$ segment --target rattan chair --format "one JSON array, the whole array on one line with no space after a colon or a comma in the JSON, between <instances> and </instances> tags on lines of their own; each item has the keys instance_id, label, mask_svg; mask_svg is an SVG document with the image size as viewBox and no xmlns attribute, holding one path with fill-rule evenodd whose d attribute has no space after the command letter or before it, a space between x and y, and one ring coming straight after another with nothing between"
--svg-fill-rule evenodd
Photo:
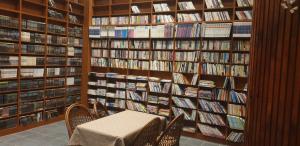
<instances>
[{"instance_id":1,"label":"rattan chair","mask_svg":"<svg viewBox=\"0 0 300 146\"><path fill-rule=\"evenodd\" d=\"M102 103L98 102L94 102L93 105L93 110L92 112L95 118L98 119L109 115L108 111L104 105Z\"/></svg>"},{"instance_id":2,"label":"rattan chair","mask_svg":"<svg viewBox=\"0 0 300 146\"><path fill-rule=\"evenodd\" d=\"M156 118L151 121L144 127L136 138L132 146L154 146L156 142L156 140L160 132L160 130L161 120L158 118Z\"/></svg>"},{"instance_id":3,"label":"rattan chair","mask_svg":"<svg viewBox=\"0 0 300 146\"><path fill-rule=\"evenodd\" d=\"M95 119L89 111L87 107L81 104L76 103L71 105L67 108L65 115L65 119L66 125L68 132L70 138L73 132L76 127L77 126L84 123L91 121Z\"/></svg>"},{"instance_id":4,"label":"rattan chair","mask_svg":"<svg viewBox=\"0 0 300 146\"><path fill-rule=\"evenodd\" d=\"M182 132L182 130L184 123L184 116L185 115L181 114L171 121L170 123L161 135L159 136L155 145L162 146L179 146L180 137Z\"/></svg>"}]
</instances>

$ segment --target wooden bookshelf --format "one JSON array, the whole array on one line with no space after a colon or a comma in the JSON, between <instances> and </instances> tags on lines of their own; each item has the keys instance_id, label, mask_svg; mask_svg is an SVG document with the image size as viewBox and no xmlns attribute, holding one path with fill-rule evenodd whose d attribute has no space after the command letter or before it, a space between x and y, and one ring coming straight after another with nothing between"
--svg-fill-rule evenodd
<instances>
[{"instance_id":1,"label":"wooden bookshelf","mask_svg":"<svg viewBox=\"0 0 300 146\"><path fill-rule=\"evenodd\" d=\"M83 84L80 80L82 77L82 67L81 63L73 65L71 60L77 59L82 60L83 56L80 52L74 55L68 55L69 50L68 47L74 47L74 49L83 51L84 46L82 42L86 39L82 34L84 30L84 22L87 2L84 0L54 0L56 6L51 6L48 0L12 0L8 1L0 1L0 16L8 16L17 19L17 27L15 28L9 25L1 24L0 29L15 30L18 32L18 39L12 40L8 40L0 39L0 43L15 43L18 45L17 52L13 53L0 52L0 55L8 56L14 56L18 57L18 66L1 66L1 69L12 68L17 69L17 73L16 78L0 78L1 83L11 81L15 81L17 84L17 90L6 92L0 92L0 96L10 93L14 93L17 95L15 101L7 104L0 104L0 109L15 105L16 108L13 115L1 115L0 122L0 136L24 130L58 121L64 119L64 111L66 107L75 102L82 102L81 93L80 89ZM44 69L43 76L35 77L21 77L21 69L34 68ZM45 40L41 42L25 41L22 40L22 32L36 33L45 36ZM42 65L22 65L21 57L30 57L44 58ZM28 29L23 26L22 22L26 20L35 21L38 23L43 23L44 25L43 29ZM43 94L36 99L31 100L21 101L21 97L23 93L37 92L35 91L39 91ZM42 102L41 106L35 109L35 104L32 111L21 112L21 107L22 103L30 104L40 102ZM50 36L66 37L70 42L67 41L65 44L59 43L51 43L46 39ZM58 76L51 76L47 75L47 68L60 68L66 71ZM40 45L36 47L41 49L42 53L38 53L36 49L32 52L24 52L22 45ZM61 33L49 31L49 25L57 25L62 27L66 30ZM64 15L62 19L50 17L48 13L48 8ZM48 53L51 51L50 47L61 47L64 51L64 53ZM28 85L24 85L24 81L42 81L37 87ZM67 85L67 79L73 77L79 80L73 85ZM81 28L81 34L73 35L71 28L76 28L80 30ZM63 60L62 64L50 63L52 57L53 60L59 59ZM63 80L62 84L47 83L59 79ZM71 41L75 39L81 40L80 46ZM68 17L71 15L76 16L77 22L73 21ZM56 96L56 89L61 89L62 93ZM22 121L24 117L33 120ZM39 118L35 118L39 112ZM11 120L6 122L3 120ZM53 89L54 93L50 92ZM72 90L75 92L71 94ZM24 89L22 88L28 86Z\"/></svg>"},{"instance_id":2,"label":"wooden bookshelf","mask_svg":"<svg viewBox=\"0 0 300 146\"><path fill-rule=\"evenodd\" d=\"M222 0L224 7L222 8L207 8L204 0L132 0L128 1L124 0L119 1L113 0L93 0L90 4L91 10L89 16L89 25L92 25L92 18L97 17L106 17L110 19L113 17L124 16L128 17L129 20L131 16L140 16L147 15L149 19L148 24L131 24L130 21L126 24L117 24L117 25L109 23L99 26L122 26L126 27L141 26L153 26L167 24L165 23L153 23L151 19L153 15L172 15L175 21L171 24L192 24L197 23L201 24L206 23L222 23L245 22L251 22L251 20L238 20L235 11L252 10L252 6L246 7L238 7L237 0ZM235 63L232 58L234 53L241 53L250 54L250 51L236 50L234 48L239 40L245 40L250 42L251 38L250 37L246 38L233 37L231 32L230 37L210 38L203 37L191 38L178 38L174 37L168 38L115 38L90 38L90 44L92 40L105 40L109 42L107 47L90 47L88 58L92 58L92 49L108 50L108 57L94 57L97 58L102 58L111 59L110 50L121 50L129 52L130 51L145 51L149 52L149 59L134 59L124 58L125 61L132 60L146 61L151 62L153 53L158 51L169 52L174 55L172 60L160 60L163 61L170 61L173 65L173 70L175 66L174 63L178 62L174 56L176 52L200 52L201 55L203 52L220 53L229 53L229 62L224 63L218 62L216 63L230 66L239 65L248 66L248 64L239 63ZM198 111L201 111L198 98L183 96L179 96L183 98L189 98L196 105L196 109L184 109L189 111L194 110L198 112L194 121L186 121L186 126L191 126L196 129L196 133L184 132L184 135L225 144L234 145L243 145L243 143L236 143L225 140L231 131L243 132L238 130L234 130L230 128L227 119L227 114L213 113L220 115L226 124L225 126L205 124L214 127L218 127L225 137L225 139L216 138L204 135L198 130L197 123L206 124L200 122ZM138 69L129 69L128 66L123 68L92 66L89 60L89 71L103 73L112 72L124 75L131 75L151 77L157 77L161 79L168 79L174 82L172 75L176 71L158 71L150 70L150 64L146 70ZM200 55L198 61L179 61L182 62L198 63L199 67L198 74L200 80L210 80L214 81L216 85L216 89L222 89L224 82L227 77L234 77L235 83L235 89L231 90L244 93L248 93L242 89L248 81L248 77L241 77L232 75L230 70L228 74L217 75L202 74L202 65L208 62L203 62ZM176 49L176 41L187 41L191 40L203 42L204 41L219 41L226 40L230 42L230 50L203 50L202 48L194 50L180 50ZM121 40L130 42L136 40L144 40L150 42L150 48L132 48L128 47L120 48L111 48L110 43L115 40ZM204 12L218 12L221 11L228 11L231 20L206 21L204 17ZM190 22L177 22L177 15L180 13L185 13L189 14L194 13L199 13L202 21ZM158 40L173 41L173 48L169 50L165 50L153 49L152 42ZM195 10L179 10L178 2L192 1L195 7ZM155 12L152 4L158 4L161 3L167 3L171 11L163 12ZM170 107L177 107L173 102L171 98L173 96L171 91L168 93L163 95L169 98L169 103L168 107L170 111L169 120L173 119L175 117ZM227 109L229 104L244 105L246 104L233 103L229 99L231 95L227 95L227 99L224 101L214 101L219 102ZM204 90L211 90L207 88L189 85L179 85L185 87L193 87L197 88L197 91ZM138 6L140 13L133 13L130 6ZM190 80L193 77L194 73L181 73ZM107 89L107 87L88 87L91 89ZM150 93L148 86L147 91L148 95L153 94L162 95L157 93ZM117 111L123 110L128 108L126 104L124 109L115 109ZM94 78L89 81L96 81L101 79ZM92 96L88 95L88 98L97 98L97 96ZM147 100L144 105L152 105ZM98 97L107 100L108 98L104 96ZM122 82L131 82L126 79ZM108 80L105 76L102 80ZM123 100L128 101L127 96ZM110 107L109 110L115 110ZM210 113L214 112L204 111Z\"/></svg>"}]
</instances>

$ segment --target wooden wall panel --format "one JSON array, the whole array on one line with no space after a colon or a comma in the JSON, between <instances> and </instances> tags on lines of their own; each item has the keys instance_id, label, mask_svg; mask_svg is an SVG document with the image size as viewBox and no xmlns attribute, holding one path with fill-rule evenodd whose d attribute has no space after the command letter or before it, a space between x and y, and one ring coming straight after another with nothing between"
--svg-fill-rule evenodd
<instances>
[{"instance_id":1,"label":"wooden wall panel","mask_svg":"<svg viewBox=\"0 0 300 146\"><path fill-rule=\"evenodd\" d=\"M281 0L255 0L254 5L254 16L253 31L250 72L249 91L248 118L246 140L246 144L250 146L293 146L300 145L300 60L300 25L299 11L296 11L293 15L281 7ZM300 5L298 1L296 5Z\"/></svg>"}]
</instances>

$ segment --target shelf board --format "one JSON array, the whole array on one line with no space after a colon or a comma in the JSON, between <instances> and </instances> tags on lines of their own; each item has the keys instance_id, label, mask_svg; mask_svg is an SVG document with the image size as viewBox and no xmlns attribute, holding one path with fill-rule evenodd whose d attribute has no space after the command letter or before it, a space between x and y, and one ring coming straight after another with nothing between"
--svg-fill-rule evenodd
<instances>
[{"instance_id":1,"label":"shelf board","mask_svg":"<svg viewBox=\"0 0 300 146\"><path fill-rule=\"evenodd\" d=\"M46 4L37 2L32 0L24 0L22 1L29 4L38 5L36 6L46 7Z\"/></svg>"}]
</instances>

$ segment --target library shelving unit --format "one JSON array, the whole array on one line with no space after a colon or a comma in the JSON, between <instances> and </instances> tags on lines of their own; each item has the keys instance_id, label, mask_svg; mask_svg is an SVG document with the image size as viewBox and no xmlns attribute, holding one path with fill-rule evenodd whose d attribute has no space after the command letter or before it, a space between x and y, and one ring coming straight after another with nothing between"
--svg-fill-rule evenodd
<instances>
[{"instance_id":1,"label":"library shelving unit","mask_svg":"<svg viewBox=\"0 0 300 146\"><path fill-rule=\"evenodd\" d=\"M0 1L0 136L46 124L63 119L63 115L66 107L75 102L80 102L81 90L83 38L84 22L84 16L86 9L84 0L10 0L8 1Z\"/></svg>"},{"instance_id":2,"label":"library shelving unit","mask_svg":"<svg viewBox=\"0 0 300 146\"><path fill-rule=\"evenodd\" d=\"M243 145L244 125L247 118L245 114L248 76L247 77L250 48L251 35L235 35L235 24L251 24L251 19L241 19L240 11L252 11L252 5L241 6L240 0L222 0L222 7L211 8L206 5L207 0L93 0L89 5L91 10L88 19L90 27L90 49L87 55L91 58L88 68L90 72L88 87L88 101L96 99L106 105L112 113L127 109L163 115L170 121L179 113L185 112L186 116L184 134L188 136L231 145ZM119 36L109 36L110 30L107 37L92 37L95 28L116 30L143 27L153 28L160 25L170 26L172 34L167 37L153 37L152 30L149 37L135 37ZM218 36L208 37L202 34L205 25L215 27L220 24L230 25L228 36ZM176 33L182 26L201 27L201 35L193 36L178 37ZM200 20L190 21L181 21L181 14L194 14L199 13ZM178 5L182 2L193 2L194 9L183 9ZM152 82L154 82L163 89L171 84L169 90L159 90L155 92L151 91ZM166 3L170 9L159 11L155 10L154 5ZM159 15L173 18L174 22L163 22L159 20ZM204 15L214 17L225 11L228 18L214 19ZM158 69L153 65L158 62L164 62L164 68ZM160 97L169 99L166 104L161 104L159 100ZM135 86L142 85L146 89L141 91ZM161 109L170 114L159 114ZM182 67L189 64L191 68L182 69ZM137 7L140 12L136 12L132 6ZM132 100L132 94L139 98ZM184 80L179 82L177 76ZM216 71L222 67L224 71ZM132 79L133 75L140 79ZM133 106L132 102L138 103Z\"/></svg>"}]
</instances>

